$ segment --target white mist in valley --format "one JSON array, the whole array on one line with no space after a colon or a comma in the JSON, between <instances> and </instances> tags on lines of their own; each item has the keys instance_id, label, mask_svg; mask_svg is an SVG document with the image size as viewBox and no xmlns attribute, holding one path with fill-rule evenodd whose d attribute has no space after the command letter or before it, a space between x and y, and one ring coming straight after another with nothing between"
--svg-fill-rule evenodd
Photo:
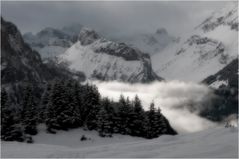
<instances>
[{"instance_id":1,"label":"white mist in valley","mask_svg":"<svg viewBox=\"0 0 239 159\"><path fill-rule=\"evenodd\" d=\"M147 110L152 100L155 104L156 108L159 107L164 115L166 116L172 126L180 133L186 133L199 131L215 126L215 123L208 120L199 116L198 113L202 108L202 105L207 106L204 101L209 101L210 97L212 94L209 88L201 84L177 81L161 82L156 82L148 84L130 84L113 81L114 82L104 82L94 81L93 83L97 85L99 91L103 97L108 97L113 100L118 100L121 94L132 99L136 96L137 94L142 101L143 108ZM208 103L208 108L210 105Z\"/></svg>"}]
</instances>

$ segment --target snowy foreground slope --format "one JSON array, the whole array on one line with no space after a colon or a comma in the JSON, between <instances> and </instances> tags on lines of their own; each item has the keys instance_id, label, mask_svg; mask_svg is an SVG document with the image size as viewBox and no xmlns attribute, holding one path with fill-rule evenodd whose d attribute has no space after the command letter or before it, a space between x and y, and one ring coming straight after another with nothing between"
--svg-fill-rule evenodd
<instances>
[{"instance_id":1,"label":"snowy foreground slope","mask_svg":"<svg viewBox=\"0 0 239 159\"><path fill-rule=\"evenodd\" d=\"M122 157L120 158L129 157L191 157L206 157L210 158L212 157L216 158L220 157L231 158L238 158L238 128L228 128L218 127L216 128L210 129L195 133L172 136L162 136L156 139L148 140L142 138L132 137L124 135L114 135L113 138L100 138L95 131L88 132L81 129L77 129L66 132L58 132L57 135L49 134L42 132L34 137L35 142L34 144L30 144L14 142L2 142L2 157L19 157L26 158L41 157L45 158L49 157L72 158L97 157L113 158ZM83 134L92 140L80 141L80 138Z\"/></svg>"}]
</instances>

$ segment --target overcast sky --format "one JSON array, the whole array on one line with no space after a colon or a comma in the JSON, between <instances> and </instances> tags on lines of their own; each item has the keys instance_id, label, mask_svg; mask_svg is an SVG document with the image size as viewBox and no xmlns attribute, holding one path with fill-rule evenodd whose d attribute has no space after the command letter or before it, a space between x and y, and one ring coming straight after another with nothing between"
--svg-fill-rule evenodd
<instances>
[{"instance_id":1,"label":"overcast sky","mask_svg":"<svg viewBox=\"0 0 239 159\"><path fill-rule=\"evenodd\" d=\"M130 33L147 32L154 32L157 28L164 27L173 35L179 35L199 24L213 11L222 7L227 2L198 2L162 2L107 2L52 2L48 1L42 2L24 2L2 2L2 15L6 20L14 22L18 27L22 33L28 32L32 32L36 33L45 27L50 27L61 28L65 25L75 23L80 23L83 25L90 27L107 35L113 36L126 35Z\"/></svg>"}]
</instances>

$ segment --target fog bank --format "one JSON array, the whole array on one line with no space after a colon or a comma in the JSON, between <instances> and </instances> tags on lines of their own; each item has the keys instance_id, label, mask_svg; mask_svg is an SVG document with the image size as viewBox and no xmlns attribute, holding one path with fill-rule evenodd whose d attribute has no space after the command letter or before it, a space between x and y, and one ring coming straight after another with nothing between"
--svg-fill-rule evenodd
<instances>
[{"instance_id":1,"label":"fog bank","mask_svg":"<svg viewBox=\"0 0 239 159\"><path fill-rule=\"evenodd\" d=\"M153 100L157 109L159 106L162 112L168 119L173 127L180 133L186 133L200 131L216 125L212 122L197 115L200 110L205 107L209 107L210 105L208 101L210 101L211 93L207 86L195 83L187 83L179 81L160 82L156 82L149 84L130 84L113 81L114 82L104 82L94 81L93 83L97 85L99 91L103 97L108 97L114 100L118 100L121 94L131 99L135 98L136 93L142 101L143 106L146 111Z\"/></svg>"}]
</instances>

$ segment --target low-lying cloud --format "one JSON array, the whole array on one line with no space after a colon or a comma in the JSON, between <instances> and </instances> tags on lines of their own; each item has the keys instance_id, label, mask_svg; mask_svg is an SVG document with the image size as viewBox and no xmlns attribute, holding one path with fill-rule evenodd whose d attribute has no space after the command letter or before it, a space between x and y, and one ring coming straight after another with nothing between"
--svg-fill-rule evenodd
<instances>
[{"instance_id":1,"label":"low-lying cloud","mask_svg":"<svg viewBox=\"0 0 239 159\"><path fill-rule=\"evenodd\" d=\"M209 128L215 126L215 123L208 120L199 116L198 113L206 106L210 107L210 103L209 105L204 104L211 100L210 99L211 94L210 89L206 86L200 84L194 83L189 83L178 81L160 82L156 82L149 84L131 84L116 82L117 81L109 82L102 82L97 81L92 82L98 86L99 91L103 97L108 97L114 100L118 100L121 94L131 99L135 98L136 93L142 101L143 107L147 110L149 106L152 101L154 102L156 107L160 107L163 114L167 117L171 124L179 133L183 133L194 132Z\"/></svg>"}]
</instances>

